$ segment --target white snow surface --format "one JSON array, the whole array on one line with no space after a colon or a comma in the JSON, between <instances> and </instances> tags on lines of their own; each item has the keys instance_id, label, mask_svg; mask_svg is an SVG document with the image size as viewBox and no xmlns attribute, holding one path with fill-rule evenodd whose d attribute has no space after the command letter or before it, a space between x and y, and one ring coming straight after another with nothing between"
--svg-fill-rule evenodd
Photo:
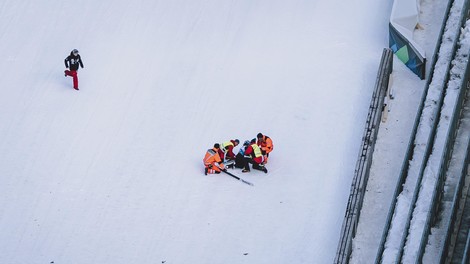
<instances>
[{"instance_id":1,"label":"white snow surface","mask_svg":"<svg viewBox=\"0 0 470 264\"><path fill-rule=\"evenodd\" d=\"M123 1L59 0L3 0L0 4L0 157L0 263L258 263L331 263L334 259L364 125L382 51L388 44L388 20L392 4L385 1L223 0ZM202 161L205 151L215 143L237 138L242 141L253 138L260 131L273 138L274 148L267 166L269 174L253 171L248 175L234 169L235 174L255 184L251 187L224 174L204 176ZM71 77L63 77L64 59L73 48L79 48L85 68L79 70L79 91L72 90Z\"/></svg>"}]
</instances>

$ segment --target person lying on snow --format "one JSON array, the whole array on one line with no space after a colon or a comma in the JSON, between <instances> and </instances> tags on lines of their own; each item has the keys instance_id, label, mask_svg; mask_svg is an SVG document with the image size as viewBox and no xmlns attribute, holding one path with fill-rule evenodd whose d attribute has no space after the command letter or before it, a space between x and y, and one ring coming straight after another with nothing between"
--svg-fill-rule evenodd
<instances>
[{"instance_id":1,"label":"person lying on snow","mask_svg":"<svg viewBox=\"0 0 470 264\"><path fill-rule=\"evenodd\" d=\"M245 140L243 144L239 150L239 151L236 156L235 161L235 167L241 169L243 169L245 166L245 154L246 148L250 145L250 141L249 140Z\"/></svg>"}]
</instances>

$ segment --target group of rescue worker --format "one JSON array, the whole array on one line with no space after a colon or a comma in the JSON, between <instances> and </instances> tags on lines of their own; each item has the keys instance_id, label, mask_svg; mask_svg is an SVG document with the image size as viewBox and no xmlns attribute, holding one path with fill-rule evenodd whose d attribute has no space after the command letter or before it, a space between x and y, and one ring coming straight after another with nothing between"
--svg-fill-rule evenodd
<instances>
[{"instance_id":1,"label":"group of rescue worker","mask_svg":"<svg viewBox=\"0 0 470 264\"><path fill-rule=\"evenodd\" d=\"M267 169L265 165L267 164L270 152L273 150L273 144L272 139L268 136L258 133L256 138L254 138L250 141L246 139L235 156L234 150L240 143L239 139L230 140L221 144L215 143L212 149L208 149L203 160L205 168L205 175L210 174L218 174L222 171L224 171L228 168L241 168L243 173L250 172L250 164L252 164L252 168L267 173Z\"/></svg>"}]
</instances>

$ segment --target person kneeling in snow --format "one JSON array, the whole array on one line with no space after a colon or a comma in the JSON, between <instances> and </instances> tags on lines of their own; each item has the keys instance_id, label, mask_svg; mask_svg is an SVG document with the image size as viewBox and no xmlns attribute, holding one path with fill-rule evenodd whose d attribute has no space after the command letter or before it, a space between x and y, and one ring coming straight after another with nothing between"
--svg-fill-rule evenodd
<instances>
[{"instance_id":1,"label":"person kneeling in snow","mask_svg":"<svg viewBox=\"0 0 470 264\"><path fill-rule=\"evenodd\" d=\"M203 160L204 166L205 164L205 175L209 174L208 173L212 174L214 173L218 174L222 171L225 171L225 167L220 156L219 155L220 146L217 142L212 149L207 150L207 151Z\"/></svg>"},{"instance_id":2,"label":"person kneeling in snow","mask_svg":"<svg viewBox=\"0 0 470 264\"><path fill-rule=\"evenodd\" d=\"M222 143L221 150L222 150L222 154L218 153L223 161L226 168L234 168L235 160L236 156L233 151L234 147L238 146L240 140L236 139L232 140Z\"/></svg>"},{"instance_id":3,"label":"person kneeling in snow","mask_svg":"<svg viewBox=\"0 0 470 264\"><path fill-rule=\"evenodd\" d=\"M226 160L235 160L236 155L235 155L233 151L234 147L238 146L238 145L240 141L237 139L233 140L232 140L222 143L222 149L224 153L225 159ZM223 159L222 156L221 158Z\"/></svg>"},{"instance_id":4,"label":"person kneeling in snow","mask_svg":"<svg viewBox=\"0 0 470 264\"><path fill-rule=\"evenodd\" d=\"M262 171L266 173L268 172L264 165L262 164L263 162L263 156L262 152L260 148L256 143L256 139L252 139L249 146L246 148L245 153L245 163L244 168L242 171L243 173L250 172L250 168L249 164L252 163L253 165L253 169L261 170Z\"/></svg>"},{"instance_id":5,"label":"person kneeling in snow","mask_svg":"<svg viewBox=\"0 0 470 264\"><path fill-rule=\"evenodd\" d=\"M268 160L269 154L273 149L273 143L271 138L267 136L262 134L263 133L258 133L257 136L257 144L260 148L262 152L263 156L263 165L267 164Z\"/></svg>"}]
</instances>

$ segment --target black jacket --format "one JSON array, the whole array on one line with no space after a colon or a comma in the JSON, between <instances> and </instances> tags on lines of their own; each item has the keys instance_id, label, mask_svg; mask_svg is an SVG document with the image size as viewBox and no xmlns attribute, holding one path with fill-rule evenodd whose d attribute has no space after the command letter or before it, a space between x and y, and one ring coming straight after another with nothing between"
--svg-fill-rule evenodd
<instances>
[{"instance_id":1,"label":"black jacket","mask_svg":"<svg viewBox=\"0 0 470 264\"><path fill-rule=\"evenodd\" d=\"M78 70L78 69L80 65L82 69L83 68L83 64L81 58L79 54L76 56L71 52L70 54L64 61L66 68L68 68L75 71Z\"/></svg>"}]
</instances>

